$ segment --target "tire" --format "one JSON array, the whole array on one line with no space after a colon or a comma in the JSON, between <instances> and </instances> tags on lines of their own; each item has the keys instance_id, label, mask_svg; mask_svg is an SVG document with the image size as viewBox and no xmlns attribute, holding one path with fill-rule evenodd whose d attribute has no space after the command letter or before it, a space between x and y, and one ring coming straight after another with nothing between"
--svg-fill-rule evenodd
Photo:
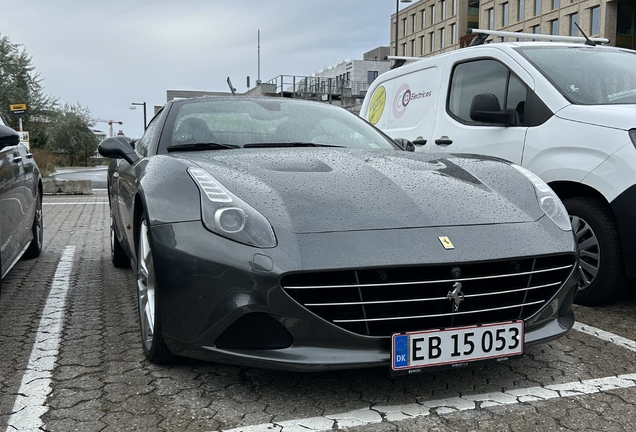
<instances>
[{"instance_id":1,"label":"tire","mask_svg":"<svg viewBox=\"0 0 636 432\"><path fill-rule=\"evenodd\" d=\"M111 261L114 266L120 268L126 268L130 267L130 261L124 250L121 245L117 237L115 229L114 219L111 210L110 219L110 237L111 257Z\"/></svg>"},{"instance_id":2,"label":"tire","mask_svg":"<svg viewBox=\"0 0 636 432\"><path fill-rule=\"evenodd\" d=\"M175 357L166 345L162 335L161 314L154 267L154 262L149 238L149 234L145 211L139 222L137 253L137 291L139 311L140 328L143 350L146 357L150 362L157 364L169 364L173 362Z\"/></svg>"},{"instance_id":3,"label":"tire","mask_svg":"<svg viewBox=\"0 0 636 432\"><path fill-rule=\"evenodd\" d=\"M32 225L32 229L33 239L22 257L30 259L40 256L43 249L43 223L42 200L42 195L38 189L36 201L36 208Z\"/></svg>"},{"instance_id":4,"label":"tire","mask_svg":"<svg viewBox=\"0 0 636 432\"><path fill-rule=\"evenodd\" d=\"M599 199L591 197L575 197L566 199L563 202L570 215L570 218L579 248L581 281L575 299L575 303L587 306L606 304L623 298L629 289L629 282L626 275L620 239L616 222L608 205Z\"/></svg>"}]
</instances>

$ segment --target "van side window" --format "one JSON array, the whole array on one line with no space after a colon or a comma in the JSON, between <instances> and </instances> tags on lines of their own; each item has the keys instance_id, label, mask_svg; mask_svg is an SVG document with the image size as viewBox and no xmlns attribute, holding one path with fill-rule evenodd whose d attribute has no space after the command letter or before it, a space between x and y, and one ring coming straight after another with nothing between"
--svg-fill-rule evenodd
<instances>
[{"instance_id":1,"label":"van side window","mask_svg":"<svg viewBox=\"0 0 636 432\"><path fill-rule=\"evenodd\" d=\"M518 111L522 121L525 102L527 97L527 87L504 65L494 60L485 59L467 62L456 65L452 73L447 110L450 114L458 120L464 123L478 124L470 118L470 108L474 95L488 93L494 94L497 98L501 109L510 108Z\"/></svg>"}]
</instances>

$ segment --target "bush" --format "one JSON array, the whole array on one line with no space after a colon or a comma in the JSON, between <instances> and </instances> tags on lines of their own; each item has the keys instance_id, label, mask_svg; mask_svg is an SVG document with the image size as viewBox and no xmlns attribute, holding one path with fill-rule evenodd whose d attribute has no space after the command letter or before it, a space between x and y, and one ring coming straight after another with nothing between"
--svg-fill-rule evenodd
<instances>
[{"instance_id":1,"label":"bush","mask_svg":"<svg viewBox=\"0 0 636 432\"><path fill-rule=\"evenodd\" d=\"M32 151L35 160L38 166L43 177L51 177L55 171L55 167L61 162L61 158L52 154L50 151L44 149L34 148Z\"/></svg>"}]
</instances>

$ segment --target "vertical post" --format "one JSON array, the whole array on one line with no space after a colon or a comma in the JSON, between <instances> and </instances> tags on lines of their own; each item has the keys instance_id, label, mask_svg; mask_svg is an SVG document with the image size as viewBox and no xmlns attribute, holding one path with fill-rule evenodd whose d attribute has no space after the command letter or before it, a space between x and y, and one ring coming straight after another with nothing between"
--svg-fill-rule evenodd
<instances>
[{"instance_id":1,"label":"vertical post","mask_svg":"<svg viewBox=\"0 0 636 432\"><path fill-rule=\"evenodd\" d=\"M143 102L144 116L144 131L146 130L147 126L146 106L146 102Z\"/></svg>"},{"instance_id":2,"label":"vertical post","mask_svg":"<svg viewBox=\"0 0 636 432\"><path fill-rule=\"evenodd\" d=\"M398 15L399 13L399 0L396 0L396 5L395 26L395 48L394 55L398 57L398 43L399 23Z\"/></svg>"}]
</instances>

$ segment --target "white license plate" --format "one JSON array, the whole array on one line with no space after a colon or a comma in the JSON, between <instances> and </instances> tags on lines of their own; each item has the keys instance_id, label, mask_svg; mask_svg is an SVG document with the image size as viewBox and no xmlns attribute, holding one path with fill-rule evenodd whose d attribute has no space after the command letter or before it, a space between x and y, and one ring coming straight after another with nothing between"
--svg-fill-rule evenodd
<instances>
[{"instance_id":1,"label":"white license plate","mask_svg":"<svg viewBox=\"0 0 636 432\"><path fill-rule=\"evenodd\" d=\"M458 364L495 358L515 356L523 354L524 330L524 325L523 321L509 322L439 330L433 330L396 334L392 335L392 348L391 363L393 371L397 371L436 366Z\"/></svg>"}]
</instances>

